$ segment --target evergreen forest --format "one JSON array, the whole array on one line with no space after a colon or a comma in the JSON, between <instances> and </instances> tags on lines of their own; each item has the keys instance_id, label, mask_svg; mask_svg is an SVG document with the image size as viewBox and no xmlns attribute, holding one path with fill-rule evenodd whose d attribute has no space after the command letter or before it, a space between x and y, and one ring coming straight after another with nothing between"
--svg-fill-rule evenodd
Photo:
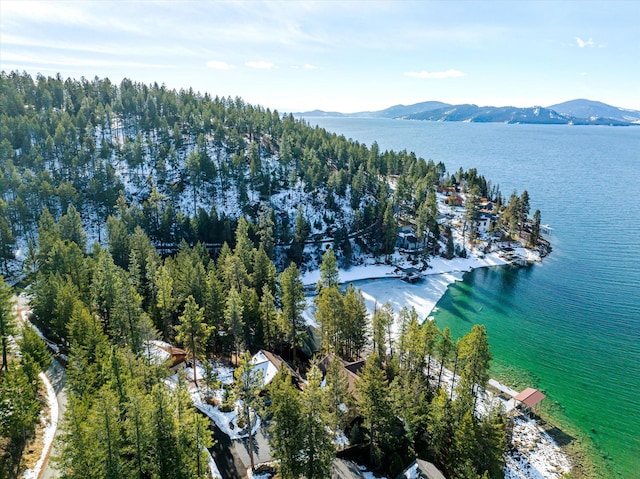
<instances>
[{"instance_id":1,"label":"evergreen forest","mask_svg":"<svg viewBox=\"0 0 640 479\"><path fill-rule=\"evenodd\" d=\"M78 80L2 72L0 79L0 272L29 295L33 321L58 348L67 370L68 404L55 461L64 478L207 478L208 449L213 445L208 419L192 406L185 376L168 387L169 366L154 361L148 346L158 339L183 348L189 365L219 359L237 368L228 400L241 399L245 423L257 414L269 419L279 478L329 478L336 437L344 432L368 466L393 478L416 457L430 460L451 478L501 477L508 427L503 412L482 410L477 399L486 384L491 356L483 326L456 341L429 321L421 325L414 311L404 309L396 314L387 304L369 317L360 291L337 283L338 271L371 256L387 262L395 250L399 224L413 223L425 265L432 255L464 255L464 248L453 249L450 230L439 225L436 188L453 188L466 193L464 236L475 240L481 197L499 205L501 234L516 236L528 227L535 246L541 218L538 211L530 223L528 194L508 198L474 169L449 173L445 166L404 151L381 151L376 143L367 146L286 115L233 99L123 80L118 86L108 79ZM10 354L0 371L2 408L20 408L11 392L35 382L33 368L47 369L46 354L38 361ZM293 376L284 367L264 392L254 382L247 354L261 349L275 352L287 360L306 385L300 392ZM308 327L304 315L307 303L302 273L316 269L322 271L313 301L318 329ZM339 361L366 360L355 389L349 389ZM16 331L8 299L1 300L2 341ZM11 440L22 445L38 408L31 402L24 407L28 418ZM451 369L460 380L446 381L444 370ZM390 337L392 323L399 324L399 338ZM1 282L0 293L9 299L9 287ZM334 358L323 371L319 359ZM5 460L0 472L12 473ZM9 436L9 426L2 423L2 434Z\"/></svg>"}]
</instances>

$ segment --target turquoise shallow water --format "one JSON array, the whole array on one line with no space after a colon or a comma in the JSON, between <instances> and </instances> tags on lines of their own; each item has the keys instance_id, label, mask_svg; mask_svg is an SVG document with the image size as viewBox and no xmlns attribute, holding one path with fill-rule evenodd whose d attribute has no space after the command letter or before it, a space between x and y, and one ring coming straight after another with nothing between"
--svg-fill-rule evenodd
<instances>
[{"instance_id":1,"label":"turquoise shallow water","mask_svg":"<svg viewBox=\"0 0 640 479\"><path fill-rule=\"evenodd\" d=\"M551 225L554 251L542 264L527 268L499 268L478 270L466 275L463 282L452 285L437 306L436 320L440 326L449 326L456 335L463 335L475 323L486 324L497 370L513 366L562 407L561 414L592 439L618 478L640 478L640 185L640 128L444 123L342 118L315 118L308 121L370 145L375 140L381 149L410 150L425 158L444 162L449 171L473 167L499 185L504 195L528 189L533 209L541 209L543 222Z\"/></svg>"}]
</instances>

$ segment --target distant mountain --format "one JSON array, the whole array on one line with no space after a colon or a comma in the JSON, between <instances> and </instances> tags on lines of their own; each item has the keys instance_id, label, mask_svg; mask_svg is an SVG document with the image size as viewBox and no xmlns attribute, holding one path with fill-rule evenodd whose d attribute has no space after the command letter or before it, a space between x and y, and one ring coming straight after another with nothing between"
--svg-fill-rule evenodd
<instances>
[{"instance_id":1,"label":"distant mountain","mask_svg":"<svg viewBox=\"0 0 640 479\"><path fill-rule=\"evenodd\" d=\"M612 106L601 102L582 99L577 99L549 106L548 108L554 110L559 113L568 115L579 118L610 118L616 120L640 123L640 111L630 110Z\"/></svg>"},{"instance_id":2,"label":"distant mountain","mask_svg":"<svg viewBox=\"0 0 640 479\"><path fill-rule=\"evenodd\" d=\"M341 117L350 116L352 115L338 112L329 112L317 109L315 110L298 113L294 114L297 116L323 117Z\"/></svg>"},{"instance_id":3,"label":"distant mountain","mask_svg":"<svg viewBox=\"0 0 640 479\"><path fill-rule=\"evenodd\" d=\"M472 104L453 105L436 101L430 101L407 105L396 105L383 110L362 112L348 114L336 112L328 112L317 110L296 114L300 116L327 116L350 117L382 118L439 121L490 122L521 124L560 124L626 126L634 124L640 125L640 111L627 110L611 106L603 103L586 100L575 100L548 107L531 107L527 108L509 107L479 106Z\"/></svg>"},{"instance_id":4,"label":"distant mountain","mask_svg":"<svg viewBox=\"0 0 640 479\"><path fill-rule=\"evenodd\" d=\"M411 115L405 118L417 120L444 121L487 122L510 123L523 123L566 124L570 122L570 118L559 114L554 111L538 107L528 108L502 107L479 107L476 105L464 104Z\"/></svg>"},{"instance_id":5,"label":"distant mountain","mask_svg":"<svg viewBox=\"0 0 640 479\"><path fill-rule=\"evenodd\" d=\"M600 118L579 118L569 115L562 114L552 109L540 107L519 108L513 107L481 107L465 104L419 113L405 117L406 119L440 121L458 121L484 123L491 122L517 124L563 124L586 125L606 125L617 126L628 125L629 121Z\"/></svg>"},{"instance_id":6,"label":"distant mountain","mask_svg":"<svg viewBox=\"0 0 640 479\"><path fill-rule=\"evenodd\" d=\"M427 101L406 106L404 105L396 105L380 111L375 112L377 117L390 118L400 118L424 112L426 112L453 106L449 104L437 101Z\"/></svg>"},{"instance_id":7,"label":"distant mountain","mask_svg":"<svg viewBox=\"0 0 640 479\"><path fill-rule=\"evenodd\" d=\"M370 118L402 118L414 114L451 106L450 104L437 101L426 101L410 105L397 105L378 111L365 111L352 113L329 112L321 110L315 110L306 112L296 113L297 116L317 116L351 117Z\"/></svg>"}]
</instances>

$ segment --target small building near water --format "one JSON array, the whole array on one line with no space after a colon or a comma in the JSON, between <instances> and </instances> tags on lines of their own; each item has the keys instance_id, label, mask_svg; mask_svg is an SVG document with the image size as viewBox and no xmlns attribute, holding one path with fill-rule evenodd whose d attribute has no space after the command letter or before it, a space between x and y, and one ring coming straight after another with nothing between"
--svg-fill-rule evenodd
<instances>
[{"instance_id":1,"label":"small building near water","mask_svg":"<svg viewBox=\"0 0 640 479\"><path fill-rule=\"evenodd\" d=\"M415 283L421 281L423 277L422 273L417 269L413 267L409 267L405 268L399 268L400 275L400 279L406 282L411 283Z\"/></svg>"},{"instance_id":2,"label":"small building near water","mask_svg":"<svg viewBox=\"0 0 640 479\"><path fill-rule=\"evenodd\" d=\"M533 410L535 409L536 405L546 397L543 393L533 388L528 388L523 391L514 397L515 403L520 403L525 413L529 414Z\"/></svg>"}]
</instances>

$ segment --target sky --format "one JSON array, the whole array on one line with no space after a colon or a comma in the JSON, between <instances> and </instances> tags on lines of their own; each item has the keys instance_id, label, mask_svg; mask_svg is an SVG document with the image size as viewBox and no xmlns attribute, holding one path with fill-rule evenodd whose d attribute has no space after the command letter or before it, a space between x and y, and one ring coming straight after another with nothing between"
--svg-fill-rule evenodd
<instances>
[{"instance_id":1,"label":"sky","mask_svg":"<svg viewBox=\"0 0 640 479\"><path fill-rule=\"evenodd\" d=\"M99 1L48 2L0 0L0 70L74 78L108 77L117 84L124 78L148 84L156 82L175 89L188 88L215 96L241 97L247 102L283 112L298 112L316 109L345 112L374 111L395 105L431 101L499 106L547 106L579 97L640 111L640 1L427 1L244 1Z\"/></svg>"}]
</instances>

